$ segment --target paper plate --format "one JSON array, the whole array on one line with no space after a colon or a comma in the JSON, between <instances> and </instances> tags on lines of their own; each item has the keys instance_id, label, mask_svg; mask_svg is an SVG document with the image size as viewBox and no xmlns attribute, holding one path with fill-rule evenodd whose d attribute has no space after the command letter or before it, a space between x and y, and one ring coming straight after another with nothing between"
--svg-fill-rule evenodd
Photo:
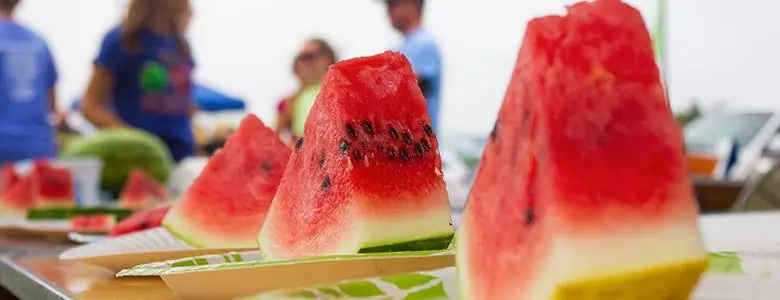
<instances>
[{"instance_id":1,"label":"paper plate","mask_svg":"<svg viewBox=\"0 0 780 300\"><path fill-rule=\"evenodd\" d=\"M412 299L425 300L458 299L457 272L454 266L429 272L418 272L400 275L348 280L337 283L306 286L271 291L238 299L245 300L284 299L352 299L357 298L395 300ZM703 276L693 295L692 300L775 300L780 292L780 255L758 256L729 253L710 253L711 268Z\"/></svg>"},{"instance_id":2,"label":"paper plate","mask_svg":"<svg viewBox=\"0 0 780 300\"><path fill-rule=\"evenodd\" d=\"M142 264L204 255L225 253L232 251L248 251L254 249L197 249L172 235L166 230L160 227L117 237L104 239L67 250L58 256L62 260L75 260L104 267L115 272Z\"/></svg>"},{"instance_id":3,"label":"paper plate","mask_svg":"<svg viewBox=\"0 0 780 300\"><path fill-rule=\"evenodd\" d=\"M426 252L408 252L318 257L305 259L232 263L174 268L160 274L164 281L180 299L231 299L276 290L343 281L344 280L403 274L420 271L429 271L454 266L454 254L450 251L428 251Z\"/></svg>"},{"instance_id":4,"label":"paper plate","mask_svg":"<svg viewBox=\"0 0 780 300\"><path fill-rule=\"evenodd\" d=\"M206 255L165 261L149 263L138 265L131 268L122 270L115 275L118 277L158 276L175 268L199 266L215 265L238 262L252 262L261 260L261 254L258 249L253 251L239 252L232 252L210 255Z\"/></svg>"}]
</instances>

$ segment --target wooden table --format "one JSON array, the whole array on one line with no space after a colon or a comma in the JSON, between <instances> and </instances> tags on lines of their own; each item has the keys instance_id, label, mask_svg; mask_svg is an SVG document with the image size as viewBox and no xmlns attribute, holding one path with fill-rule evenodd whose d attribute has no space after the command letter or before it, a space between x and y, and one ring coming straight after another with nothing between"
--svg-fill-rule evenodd
<instances>
[{"instance_id":1,"label":"wooden table","mask_svg":"<svg viewBox=\"0 0 780 300\"><path fill-rule=\"evenodd\" d=\"M153 299L158 300L177 299L159 277L141 278L124 278L118 279L114 277L115 273L103 268L82 263L61 261L53 256L40 256L18 258L8 257L0 259L0 283L20 299L25 300L72 299L82 299L86 300L95 299L129 300L133 299Z\"/></svg>"}]
</instances>

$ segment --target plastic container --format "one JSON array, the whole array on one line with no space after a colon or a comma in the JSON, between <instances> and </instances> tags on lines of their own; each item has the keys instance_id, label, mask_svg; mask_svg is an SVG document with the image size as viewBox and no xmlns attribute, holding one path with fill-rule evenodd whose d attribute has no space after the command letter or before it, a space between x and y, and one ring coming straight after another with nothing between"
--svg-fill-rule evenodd
<instances>
[{"instance_id":1,"label":"plastic container","mask_svg":"<svg viewBox=\"0 0 780 300\"><path fill-rule=\"evenodd\" d=\"M100 205L100 182L103 163L101 159L97 158L70 158L68 159L55 159L51 160L52 165L70 170L73 176L75 187L77 205L81 207ZM24 161L16 164L17 171L25 174L30 171L32 165L32 161Z\"/></svg>"}]
</instances>

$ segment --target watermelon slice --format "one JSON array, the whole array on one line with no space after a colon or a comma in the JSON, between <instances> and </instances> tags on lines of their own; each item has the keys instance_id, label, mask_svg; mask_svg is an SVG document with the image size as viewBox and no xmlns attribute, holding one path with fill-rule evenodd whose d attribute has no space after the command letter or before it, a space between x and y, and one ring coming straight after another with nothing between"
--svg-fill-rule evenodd
<instances>
[{"instance_id":1,"label":"watermelon slice","mask_svg":"<svg viewBox=\"0 0 780 300\"><path fill-rule=\"evenodd\" d=\"M129 209L139 210L154 204L167 201L169 197L166 188L153 178L149 176L143 171L139 169L134 169L131 172L120 196L119 205L121 207Z\"/></svg>"},{"instance_id":2,"label":"watermelon slice","mask_svg":"<svg viewBox=\"0 0 780 300\"><path fill-rule=\"evenodd\" d=\"M255 115L249 115L244 119L235 133L229 137L224 147L213 155L199 176L184 193L165 217L163 226L182 239L195 246L203 248L240 248L257 246L256 237L263 223L269 207L280 181L291 152L290 148L279 140L278 135L265 125Z\"/></svg>"},{"instance_id":3,"label":"watermelon slice","mask_svg":"<svg viewBox=\"0 0 780 300\"><path fill-rule=\"evenodd\" d=\"M36 161L31 175L36 184L36 188L35 192L38 199L38 205L43 208L62 207L75 207L75 195L74 182L70 170L63 168L54 167L48 161Z\"/></svg>"},{"instance_id":4,"label":"watermelon slice","mask_svg":"<svg viewBox=\"0 0 780 300\"><path fill-rule=\"evenodd\" d=\"M36 207L35 186L35 182L30 175L20 177L4 191L2 195L0 195L0 214L6 216L21 218L25 217L28 210Z\"/></svg>"},{"instance_id":5,"label":"watermelon slice","mask_svg":"<svg viewBox=\"0 0 780 300\"><path fill-rule=\"evenodd\" d=\"M10 164L4 164L0 170L0 196L17 181L19 180L19 177L15 170L14 165Z\"/></svg>"},{"instance_id":6,"label":"watermelon slice","mask_svg":"<svg viewBox=\"0 0 780 300\"><path fill-rule=\"evenodd\" d=\"M347 60L330 67L322 89L306 122L303 139L298 141L259 239L260 247L265 258L276 259L391 251L446 249L453 235L448 197L443 179L437 139L432 130L424 99L408 60L400 53L386 52L377 56Z\"/></svg>"},{"instance_id":7,"label":"watermelon slice","mask_svg":"<svg viewBox=\"0 0 780 300\"><path fill-rule=\"evenodd\" d=\"M461 299L686 299L708 264L697 221L698 211L684 161L682 135L668 107L646 27L638 11L618 0L599 0L572 5L565 16L553 16L533 20L528 25L515 70L466 206L457 240L457 261Z\"/></svg>"},{"instance_id":8,"label":"watermelon slice","mask_svg":"<svg viewBox=\"0 0 780 300\"><path fill-rule=\"evenodd\" d=\"M109 235L112 236L118 236L144 230L161 226L163 219L172 206L164 205L166 206L161 206L145 211L140 211L121 221L114 227L110 230Z\"/></svg>"},{"instance_id":9,"label":"watermelon slice","mask_svg":"<svg viewBox=\"0 0 780 300\"><path fill-rule=\"evenodd\" d=\"M74 216L71 221L71 226L73 231L78 232L107 232L116 225L116 216L112 214L103 214L101 215L82 215Z\"/></svg>"}]
</instances>

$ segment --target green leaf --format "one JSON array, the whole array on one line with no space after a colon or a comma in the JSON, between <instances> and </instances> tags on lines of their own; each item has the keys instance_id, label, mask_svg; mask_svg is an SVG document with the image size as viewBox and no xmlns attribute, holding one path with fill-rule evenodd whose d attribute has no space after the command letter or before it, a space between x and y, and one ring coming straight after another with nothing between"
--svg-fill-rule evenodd
<instances>
[{"instance_id":1,"label":"green leaf","mask_svg":"<svg viewBox=\"0 0 780 300\"><path fill-rule=\"evenodd\" d=\"M352 297L367 297L384 295L385 293L375 285L368 281L357 281L353 282L349 282L345 283L339 285L340 290L345 294Z\"/></svg>"},{"instance_id":2,"label":"green leaf","mask_svg":"<svg viewBox=\"0 0 780 300\"><path fill-rule=\"evenodd\" d=\"M444 289L443 283L441 282L431 287L420 291L413 292L407 295L403 300L430 300L449 299L449 298Z\"/></svg>"},{"instance_id":3,"label":"green leaf","mask_svg":"<svg viewBox=\"0 0 780 300\"><path fill-rule=\"evenodd\" d=\"M408 274L402 275L389 277L385 278L381 278L381 280L395 285L399 288L405 290L417 286L423 285L431 281L436 279L436 277L428 275L422 274Z\"/></svg>"}]
</instances>

